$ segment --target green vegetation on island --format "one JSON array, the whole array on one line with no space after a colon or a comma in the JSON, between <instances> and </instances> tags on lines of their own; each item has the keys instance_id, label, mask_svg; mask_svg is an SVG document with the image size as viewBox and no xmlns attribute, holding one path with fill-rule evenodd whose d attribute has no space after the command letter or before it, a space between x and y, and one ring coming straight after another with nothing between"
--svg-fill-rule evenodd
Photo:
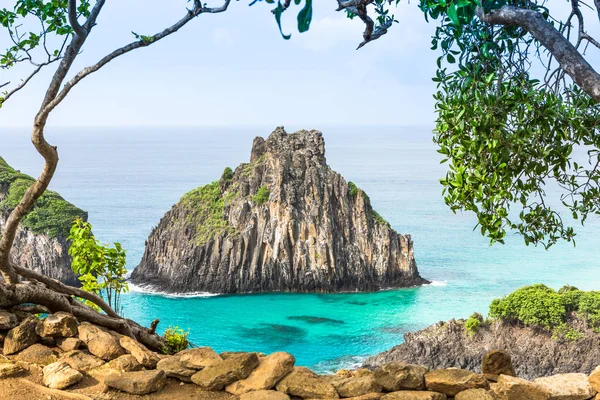
<instances>
[{"instance_id":1,"label":"green vegetation on island","mask_svg":"<svg viewBox=\"0 0 600 400\"><path fill-rule=\"evenodd\" d=\"M65 237L68 235L72 224L78 218L86 219L88 214L62 198L58 193L47 190L37 201L32 209L22 221L21 225L36 234L47 234L52 238L60 236ZM15 208L27 190L34 182L33 178L14 169L6 163L6 161L0 156L0 193L6 192L6 196L0 201L0 214L7 214Z\"/></svg>"},{"instance_id":2,"label":"green vegetation on island","mask_svg":"<svg viewBox=\"0 0 600 400\"><path fill-rule=\"evenodd\" d=\"M554 337L575 340L583 337L582 328L573 322L583 322L586 327L591 328L595 333L600 333L600 291L583 291L568 285L556 291L542 284L536 284L518 289L505 297L493 300L489 309L489 317L503 322L541 329L549 333ZM466 320L465 328L470 335L476 334L480 327L487 323L480 314L475 313Z\"/></svg>"}]
</instances>

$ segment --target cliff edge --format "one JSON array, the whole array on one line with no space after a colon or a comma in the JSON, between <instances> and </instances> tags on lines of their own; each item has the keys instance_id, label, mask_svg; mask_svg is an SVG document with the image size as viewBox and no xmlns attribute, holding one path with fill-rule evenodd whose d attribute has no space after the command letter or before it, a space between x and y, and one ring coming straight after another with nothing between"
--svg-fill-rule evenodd
<instances>
[{"instance_id":1,"label":"cliff edge","mask_svg":"<svg viewBox=\"0 0 600 400\"><path fill-rule=\"evenodd\" d=\"M279 127L266 139L255 137L249 163L242 164L233 171L227 167L220 180L187 193L161 220L148 239L143 259L131 275L131 282L170 292L187 292L240 293L278 291L308 292L371 291L385 288L414 286L428 283L419 274L414 258L412 241L409 235L400 235L372 209L369 198L365 193L333 170L326 164L324 139L319 131L300 131L290 135Z\"/></svg>"}]
</instances>

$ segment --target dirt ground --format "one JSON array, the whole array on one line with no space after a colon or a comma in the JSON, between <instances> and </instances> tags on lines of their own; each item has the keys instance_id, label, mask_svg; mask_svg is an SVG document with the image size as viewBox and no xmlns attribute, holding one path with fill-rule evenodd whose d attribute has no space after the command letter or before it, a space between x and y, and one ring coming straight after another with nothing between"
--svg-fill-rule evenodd
<instances>
[{"instance_id":1,"label":"dirt ground","mask_svg":"<svg viewBox=\"0 0 600 400\"><path fill-rule=\"evenodd\" d=\"M52 390L42 385L42 378L41 371L33 369L17 377L0 380L0 400L120 400L177 400L181 399L200 400L234 400L238 397L221 392L207 392L200 390L195 384L183 383L174 379L168 379L168 384L161 392L143 396L127 394L109 389L102 383L89 376L76 385L70 387L68 391Z\"/></svg>"}]
</instances>

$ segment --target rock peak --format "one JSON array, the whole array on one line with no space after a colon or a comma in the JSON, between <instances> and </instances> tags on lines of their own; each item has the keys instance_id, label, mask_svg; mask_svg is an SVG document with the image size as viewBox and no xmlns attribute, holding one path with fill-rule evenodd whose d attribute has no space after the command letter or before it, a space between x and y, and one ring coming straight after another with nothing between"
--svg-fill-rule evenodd
<instances>
[{"instance_id":1,"label":"rock peak","mask_svg":"<svg viewBox=\"0 0 600 400\"><path fill-rule=\"evenodd\" d=\"M294 133L287 133L284 127L278 127L270 134L266 140L261 137L256 137L253 143L250 162L254 162L262 157L267 153L271 153L275 157L279 158L284 157L288 157L292 155L309 157L318 159L321 164L326 164L325 155L325 144L322 133L316 130L301 130Z\"/></svg>"}]
</instances>

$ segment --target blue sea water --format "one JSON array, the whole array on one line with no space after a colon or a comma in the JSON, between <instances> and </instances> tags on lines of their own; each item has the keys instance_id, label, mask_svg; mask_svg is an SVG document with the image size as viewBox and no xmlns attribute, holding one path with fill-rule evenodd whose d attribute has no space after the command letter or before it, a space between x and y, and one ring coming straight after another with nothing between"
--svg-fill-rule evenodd
<instances>
[{"instance_id":1,"label":"blue sea water","mask_svg":"<svg viewBox=\"0 0 600 400\"><path fill-rule=\"evenodd\" d=\"M424 287L371 293L319 294L274 294L179 297L133 291L123 297L125 315L144 324L160 318L159 330L173 325L190 330L190 338L197 345L208 345L218 350L289 351L296 356L298 364L324 371L357 364L365 357L401 343L403 333L419 329L438 321L469 316L474 311L486 313L490 301L526 284L542 282L556 288L568 283L587 290L600 289L599 260L596 253L600 226L594 218L584 227L578 227L577 247L563 242L547 251L542 248L526 247L518 236L509 237L506 245L490 245L474 228L475 220L471 214L454 214L444 205L438 181L446 172L431 140L431 127L313 127L323 130L328 163L348 180L353 181L368 193L375 208L398 232L412 234L420 274L435 283ZM237 128L120 128L55 128L48 131L49 142L58 145L61 161L51 188L88 212L96 235L102 242L120 241L128 251L128 268L133 269L140 260L148 234L168 209L187 191L217 179L226 165L233 167L248 160L253 137L268 135L273 127ZM15 128L0 131L0 154L14 167L35 176L41 167L41 160L30 144L27 129Z\"/></svg>"}]
</instances>

